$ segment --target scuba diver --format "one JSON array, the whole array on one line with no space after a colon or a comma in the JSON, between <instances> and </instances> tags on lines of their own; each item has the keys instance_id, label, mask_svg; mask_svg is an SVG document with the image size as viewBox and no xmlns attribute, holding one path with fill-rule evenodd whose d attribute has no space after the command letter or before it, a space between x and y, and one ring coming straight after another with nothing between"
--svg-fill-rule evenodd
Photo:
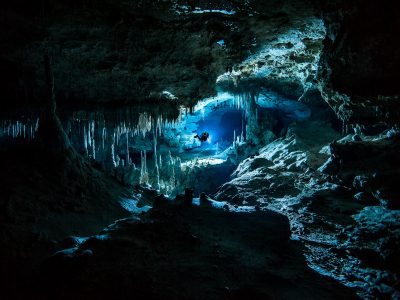
<instances>
[{"instance_id":1,"label":"scuba diver","mask_svg":"<svg viewBox=\"0 0 400 300\"><path fill-rule=\"evenodd\" d=\"M191 151L197 148L201 148L202 147L202 143L207 141L209 138L209 134L208 132L204 132L200 134L202 135L197 134L194 136L195 140L197 137L201 143L200 145L192 145L192 147L184 148L185 151Z\"/></svg>"},{"instance_id":2,"label":"scuba diver","mask_svg":"<svg viewBox=\"0 0 400 300\"><path fill-rule=\"evenodd\" d=\"M208 141L206 140L209 138L209 134L208 132L203 132L200 136L197 134L193 137L195 138L197 138L202 142Z\"/></svg>"}]
</instances>

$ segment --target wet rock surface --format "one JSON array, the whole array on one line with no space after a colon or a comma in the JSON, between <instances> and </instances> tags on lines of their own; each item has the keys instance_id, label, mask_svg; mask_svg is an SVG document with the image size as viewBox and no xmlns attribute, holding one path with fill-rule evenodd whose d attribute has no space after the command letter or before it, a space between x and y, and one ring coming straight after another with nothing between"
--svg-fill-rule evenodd
<instances>
[{"instance_id":1,"label":"wet rock surface","mask_svg":"<svg viewBox=\"0 0 400 300\"><path fill-rule=\"evenodd\" d=\"M362 297L368 298L388 296L398 297L397 279L399 273L398 264L393 259L398 256L397 245L398 241L397 222L398 211L396 207L398 198L394 182L398 181L397 140L388 139L385 132L376 136L366 136L362 134L362 141L354 141L350 135L336 142L340 135L332 129L331 124L315 120L303 122L290 126L287 136L277 140L259 150L259 154L242 162L233 174L233 179L221 187L216 195L217 199L241 205L255 205L278 211L290 217L292 237L303 241L307 248L306 255L309 265L318 272L332 276L349 286L356 287ZM335 141L324 148L324 142ZM318 135L317 130L325 131Z\"/></svg>"},{"instance_id":2,"label":"wet rock surface","mask_svg":"<svg viewBox=\"0 0 400 300\"><path fill-rule=\"evenodd\" d=\"M235 1L221 1L209 3L205 1L195 1L195 8L190 8L185 1L104 1L97 5L83 1L45 1L37 7L28 3L21 5L9 3L5 6L3 22L12 25L1 31L3 43L8 45L0 51L3 71L9 75L2 85L3 98L8 99L7 107L22 103L38 104L43 94L43 86L41 68L41 57L46 50L53 57L56 92L59 102L68 105L120 104L167 100L192 105L203 98L214 94L216 77L242 60L269 39L274 39L278 34L291 26L290 15L298 13L305 16L313 13L312 5L303 5L292 7L292 1L285 1L279 4L254 1L242 3ZM20 40L14 36L25 37Z\"/></svg>"}]
</instances>

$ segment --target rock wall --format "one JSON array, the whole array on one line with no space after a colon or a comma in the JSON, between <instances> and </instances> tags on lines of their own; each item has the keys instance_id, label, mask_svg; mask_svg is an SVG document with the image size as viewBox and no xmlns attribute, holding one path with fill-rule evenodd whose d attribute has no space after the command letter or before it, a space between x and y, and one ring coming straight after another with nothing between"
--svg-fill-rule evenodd
<instances>
[{"instance_id":1,"label":"rock wall","mask_svg":"<svg viewBox=\"0 0 400 300\"><path fill-rule=\"evenodd\" d=\"M331 1L318 3L327 31L327 35L324 41L324 49L318 73L319 88L324 98L345 123L360 123L365 124L384 123L391 124L398 123L399 118L398 107L400 90L396 81L398 70L400 66L400 54L398 50L396 38L400 34L399 12L394 2L388 1L379 2L375 1Z\"/></svg>"},{"instance_id":2,"label":"rock wall","mask_svg":"<svg viewBox=\"0 0 400 300\"><path fill-rule=\"evenodd\" d=\"M40 67L42 54L46 51L54 58L54 66L56 93L59 103L79 105L102 104L106 103L114 105L153 100L163 95L168 95L189 106L202 98L214 94L215 79L229 66L242 59L255 47L254 40L263 35L260 28L269 21L256 16L252 19L248 19L247 7L238 2L220 1L210 4L205 1L200 1L192 8L183 1L106 1L43 1L37 5L22 0L14 3L8 3L2 12L0 37L4 45L0 51L1 72L6 75L2 81L0 91L6 107L39 104L44 93L43 75Z\"/></svg>"}]
</instances>

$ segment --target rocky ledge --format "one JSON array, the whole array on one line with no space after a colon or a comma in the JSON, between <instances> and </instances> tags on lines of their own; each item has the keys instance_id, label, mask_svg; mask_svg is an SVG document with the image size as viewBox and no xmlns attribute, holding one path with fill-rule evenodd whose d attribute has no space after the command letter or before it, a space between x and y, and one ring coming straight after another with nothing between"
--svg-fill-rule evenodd
<instances>
[{"instance_id":1,"label":"rocky ledge","mask_svg":"<svg viewBox=\"0 0 400 300\"><path fill-rule=\"evenodd\" d=\"M302 240L307 249L306 254L309 266L321 273L333 277L347 285L356 288L363 298L385 297L389 295L398 297L398 277L400 273L398 259L399 254L398 249L400 238L398 227L399 220L397 183L399 178L399 165L398 154L399 148L398 131L391 129L375 135L362 130L357 134L346 136L339 140L340 134L332 128L328 121L315 119L291 125L286 136L275 141L260 149L258 154L243 161L232 175L232 180L222 186L215 196L219 201L226 201L238 207L251 205L274 210L288 216L291 226L292 238Z\"/></svg>"}]
</instances>

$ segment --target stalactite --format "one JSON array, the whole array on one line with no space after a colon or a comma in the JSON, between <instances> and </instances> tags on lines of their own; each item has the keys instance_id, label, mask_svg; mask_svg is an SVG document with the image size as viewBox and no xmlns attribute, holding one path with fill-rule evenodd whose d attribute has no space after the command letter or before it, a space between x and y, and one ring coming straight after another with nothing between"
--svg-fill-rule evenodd
<instances>
[{"instance_id":1,"label":"stalactite","mask_svg":"<svg viewBox=\"0 0 400 300\"><path fill-rule=\"evenodd\" d=\"M86 154L88 150L87 138L86 127L84 127L84 131L83 135L84 141L84 147Z\"/></svg>"},{"instance_id":2,"label":"stalactite","mask_svg":"<svg viewBox=\"0 0 400 300\"><path fill-rule=\"evenodd\" d=\"M178 156L175 161L177 169L180 170L181 170L182 164L181 158Z\"/></svg>"},{"instance_id":3,"label":"stalactite","mask_svg":"<svg viewBox=\"0 0 400 300\"><path fill-rule=\"evenodd\" d=\"M149 181L147 169L146 156L146 151L144 150L145 151L141 151L141 170L140 181L139 179L140 184L148 184L148 179Z\"/></svg>"},{"instance_id":4,"label":"stalactite","mask_svg":"<svg viewBox=\"0 0 400 300\"><path fill-rule=\"evenodd\" d=\"M92 142L92 158L95 159L96 159L96 149L95 144L95 140L93 137Z\"/></svg>"},{"instance_id":5,"label":"stalactite","mask_svg":"<svg viewBox=\"0 0 400 300\"><path fill-rule=\"evenodd\" d=\"M91 146L91 136L90 123L88 123L87 130L87 144L90 149Z\"/></svg>"},{"instance_id":6,"label":"stalactite","mask_svg":"<svg viewBox=\"0 0 400 300\"><path fill-rule=\"evenodd\" d=\"M153 151L155 167L158 167L157 154L157 128L155 123L153 123Z\"/></svg>"},{"instance_id":7,"label":"stalactite","mask_svg":"<svg viewBox=\"0 0 400 300\"><path fill-rule=\"evenodd\" d=\"M117 167L119 165L121 160L119 156L117 155L115 155L115 163Z\"/></svg>"},{"instance_id":8,"label":"stalactite","mask_svg":"<svg viewBox=\"0 0 400 300\"><path fill-rule=\"evenodd\" d=\"M145 137L147 132L150 132L152 129L152 117L146 113L142 113L139 115L139 119L137 127L139 133L140 132L143 136L144 139Z\"/></svg>"},{"instance_id":9,"label":"stalactite","mask_svg":"<svg viewBox=\"0 0 400 300\"><path fill-rule=\"evenodd\" d=\"M140 183L142 183L142 180L144 172L144 168L143 159L144 161L143 157L143 153L142 151L140 152L141 158L140 162L141 162L140 178Z\"/></svg>"},{"instance_id":10,"label":"stalactite","mask_svg":"<svg viewBox=\"0 0 400 300\"><path fill-rule=\"evenodd\" d=\"M147 170L147 159L146 150L144 150L144 168L146 175L148 173Z\"/></svg>"},{"instance_id":11,"label":"stalactite","mask_svg":"<svg viewBox=\"0 0 400 300\"><path fill-rule=\"evenodd\" d=\"M172 170L172 171L170 179L170 184L171 190L175 188L175 171L173 167Z\"/></svg>"},{"instance_id":12,"label":"stalactite","mask_svg":"<svg viewBox=\"0 0 400 300\"><path fill-rule=\"evenodd\" d=\"M96 159L96 151L95 134L95 122L92 120L90 124L91 135L91 139L92 155L93 159Z\"/></svg>"},{"instance_id":13,"label":"stalactite","mask_svg":"<svg viewBox=\"0 0 400 300\"><path fill-rule=\"evenodd\" d=\"M157 190L160 190L160 177L159 168L157 164L155 167L156 176L156 180Z\"/></svg>"},{"instance_id":14,"label":"stalactite","mask_svg":"<svg viewBox=\"0 0 400 300\"><path fill-rule=\"evenodd\" d=\"M126 135L126 162L128 166L130 164L129 149L129 137L128 133L124 134Z\"/></svg>"},{"instance_id":15,"label":"stalactite","mask_svg":"<svg viewBox=\"0 0 400 300\"><path fill-rule=\"evenodd\" d=\"M106 131L105 125L102 130L102 148L104 152L105 147Z\"/></svg>"},{"instance_id":16,"label":"stalactite","mask_svg":"<svg viewBox=\"0 0 400 300\"><path fill-rule=\"evenodd\" d=\"M116 169L117 165L115 158L115 154L114 143L112 143L111 146L111 155L112 165L114 169L115 167Z\"/></svg>"}]
</instances>

